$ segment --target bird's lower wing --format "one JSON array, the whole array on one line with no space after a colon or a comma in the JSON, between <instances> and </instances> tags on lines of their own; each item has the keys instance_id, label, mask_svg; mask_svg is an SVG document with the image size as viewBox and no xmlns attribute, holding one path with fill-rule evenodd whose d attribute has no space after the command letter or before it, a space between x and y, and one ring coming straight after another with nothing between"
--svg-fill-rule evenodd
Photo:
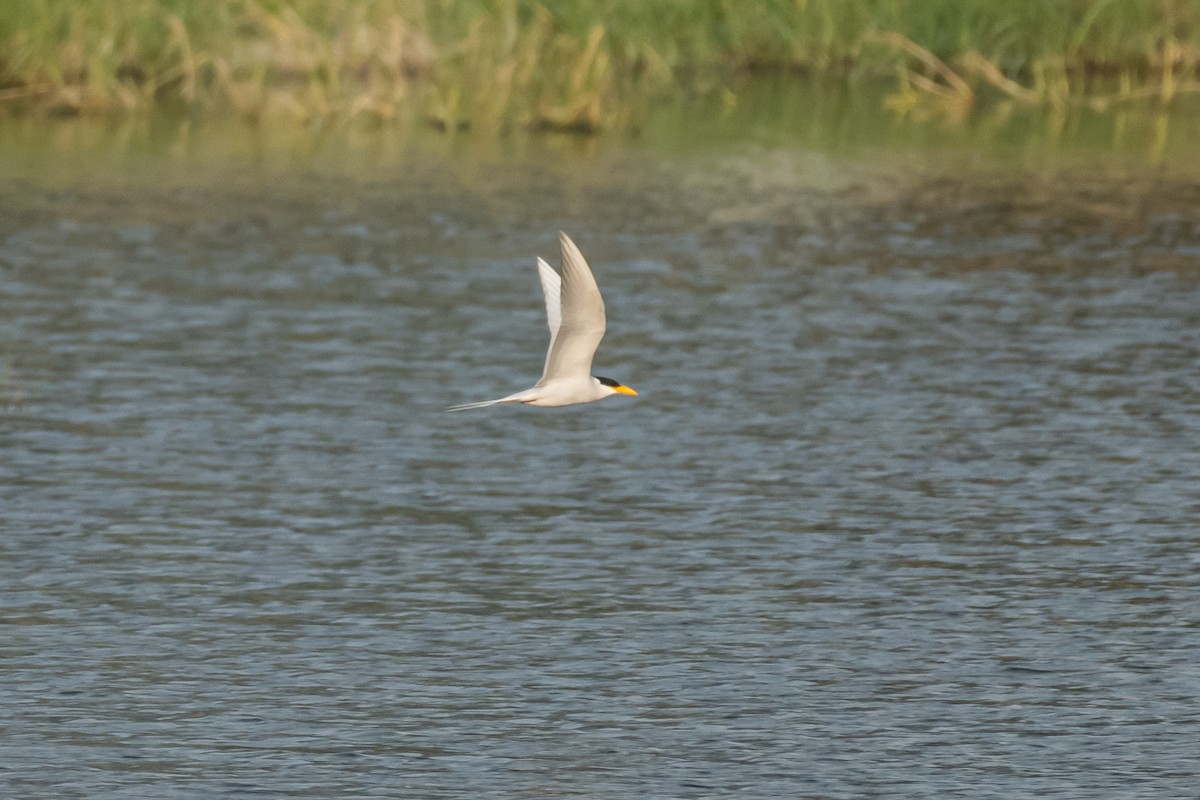
<instances>
[{"instance_id":1,"label":"bird's lower wing","mask_svg":"<svg viewBox=\"0 0 1200 800\"><path fill-rule=\"evenodd\" d=\"M550 339L544 366L543 375L549 367L550 355L553 351L555 342L561 323L561 278L546 261L539 257L537 261L540 281L544 295Z\"/></svg>"},{"instance_id":2,"label":"bird's lower wing","mask_svg":"<svg viewBox=\"0 0 1200 800\"><path fill-rule=\"evenodd\" d=\"M548 327L552 337L557 333L561 323L561 278L545 260L539 257L537 261L540 282L542 286L546 309Z\"/></svg>"}]
</instances>

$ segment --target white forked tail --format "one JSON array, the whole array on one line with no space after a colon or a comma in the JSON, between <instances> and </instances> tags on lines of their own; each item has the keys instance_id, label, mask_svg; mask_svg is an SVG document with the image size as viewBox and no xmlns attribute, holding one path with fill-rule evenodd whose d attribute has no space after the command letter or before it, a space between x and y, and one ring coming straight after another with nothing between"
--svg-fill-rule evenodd
<instances>
[{"instance_id":1,"label":"white forked tail","mask_svg":"<svg viewBox=\"0 0 1200 800\"><path fill-rule=\"evenodd\" d=\"M497 400L484 401L452 406L447 408L447 411L460 411L487 407L508 402L518 402L514 400L497 399Z\"/></svg>"},{"instance_id":2,"label":"white forked tail","mask_svg":"<svg viewBox=\"0 0 1200 800\"><path fill-rule=\"evenodd\" d=\"M498 399L457 405L446 408L449 411L461 411L487 407L499 404L525 402L535 398L529 390L521 392Z\"/></svg>"}]
</instances>

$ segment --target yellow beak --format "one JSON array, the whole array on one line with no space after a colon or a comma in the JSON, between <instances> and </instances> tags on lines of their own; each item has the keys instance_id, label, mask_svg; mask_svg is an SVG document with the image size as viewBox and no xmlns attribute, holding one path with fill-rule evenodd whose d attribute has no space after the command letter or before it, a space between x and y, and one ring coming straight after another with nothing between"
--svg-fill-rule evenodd
<instances>
[{"instance_id":1,"label":"yellow beak","mask_svg":"<svg viewBox=\"0 0 1200 800\"><path fill-rule=\"evenodd\" d=\"M613 387L615 392L627 395L633 396L637 396L638 392L631 388L627 386L621 385Z\"/></svg>"}]
</instances>

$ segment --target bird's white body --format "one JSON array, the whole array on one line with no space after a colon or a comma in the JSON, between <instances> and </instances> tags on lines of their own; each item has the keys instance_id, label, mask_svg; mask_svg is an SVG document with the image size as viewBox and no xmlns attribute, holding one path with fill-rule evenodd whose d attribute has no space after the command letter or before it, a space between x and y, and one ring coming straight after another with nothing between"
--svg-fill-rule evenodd
<instances>
[{"instance_id":1,"label":"bird's white body","mask_svg":"<svg viewBox=\"0 0 1200 800\"><path fill-rule=\"evenodd\" d=\"M560 379L538 384L531 388L499 399L453 406L449 409L454 411L480 408L503 403L520 403L542 407L553 407L593 402L618 393L616 389L603 384L597 379L588 375L586 382L572 379Z\"/></svg>"},{"instance_id":2,"label":"bird's white body","mask_svg":"<svg viewBox=\"0 0 1200 800\"><path fill-rule=\"evenodd\" d=\"M551 336L541 379L531 388L499 399L455 406L448 410L465 410L505 403L518 403L546 407L553 407L593 402L617 394L637 395L635 391L611 379L594 377L590 374L593 357L606 331L606 320L604 303L588 264L577 247L565 233L559 232L559 239L563 264L561 276L540 257L537 262Z\"/></svg>"}]
</instances>

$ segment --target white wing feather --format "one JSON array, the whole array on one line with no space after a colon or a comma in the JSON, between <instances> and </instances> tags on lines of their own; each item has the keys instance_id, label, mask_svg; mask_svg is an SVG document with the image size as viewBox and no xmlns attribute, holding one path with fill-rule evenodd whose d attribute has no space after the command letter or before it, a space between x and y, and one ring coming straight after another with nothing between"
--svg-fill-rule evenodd
<instances>
[{"instance_id":1,"label":"white wing feather","mask_svg":"<svg viewBox=\"0 0 1200 800\"><path fill-rule=\"evenodd\" d=\"M552 337L557 333L561 323L561 278L545 260L539 257L537 260L540 280L544 295L549 329Z\"/></svg>"},{"instance_id":2,"label":"white wing feather","mask_svg":"<svg viewBox=\"0 0 1200 800\"><path fill-rule=\"evenodd\" d=\"M554 348L554 344L561 324L561 280L557 272L543 259L539 257L537 261L540 281L544 295L548 325L550 332L550 339L543 376L549 368L549 357Z\"/></svg>"},{"instance_id":3,"label":"white wing feather","mask_svg":"<svg viewBox=\"0 0 1200 800\"><path fill-rule=\"evenodd\" d=\"M551 281L547 279L546 272L554 273L545 262L539 259L539 272L546 297L548 320L552 334L543 374L538 386L557 379L589 380L593 357L605 333L606 324L604 303L588 264L574 242L560 230L559 238L563 264L557 308L552 305Z\"/></svg>"}]
</instances>

